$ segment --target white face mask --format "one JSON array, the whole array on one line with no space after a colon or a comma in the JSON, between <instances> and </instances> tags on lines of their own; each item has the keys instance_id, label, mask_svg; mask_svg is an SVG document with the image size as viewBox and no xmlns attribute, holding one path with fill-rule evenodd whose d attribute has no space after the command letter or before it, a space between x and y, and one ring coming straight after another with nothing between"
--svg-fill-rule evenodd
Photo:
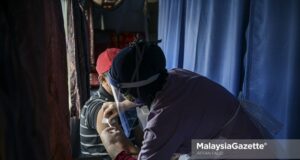
<instances>
[{"instance_id":1,"label":"white face mask","mask_svg":"<svg viewBox=\"0 0 300 160\"><path fill-rule=\"evenodd\" d=\"M148 107L146 106L141 106L143 107L138 107L136 108L137 112L137 115L142 126L144 130L145 126L146 128L147 120L148 116L150 112Z\"/></svg>"}]
</instances>

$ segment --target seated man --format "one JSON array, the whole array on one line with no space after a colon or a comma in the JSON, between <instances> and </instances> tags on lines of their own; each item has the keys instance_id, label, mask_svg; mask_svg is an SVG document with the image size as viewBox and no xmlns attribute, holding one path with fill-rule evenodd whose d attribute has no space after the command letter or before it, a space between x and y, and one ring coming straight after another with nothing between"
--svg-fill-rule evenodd
<instances>
[{"instance_id":1,"label":"seated man","mask_svg":"<svg viewBox=\"0 0 300 160\"><path fill-rule=\"evenodd\" d=\"M110 159L107 152L101 142L101 140L97 132L97 126L105 126L102 123L101 110L100 110L103 104L108 105L114 101L113 94L106 76L107 76L107 72L110 68L114 58L118 53L120 49L114 48L108 48L104 52L100 54L97 60L97 64L96 69L99 75L100 86L98 91L96 95L91 96L89 100L85 104L81 111L80 120L80 134L81 152L83 156L100 156L102 160ZM138 123L138 120L136 116L136 111L134 110L129 113L128 120L128 124L132 127L128 130L135 128L137 131L139 127L136 127ZM132 131L129 136L130 139L134 138L133 135L134 135ZM118 126L116 123L114 126Z\"/></svg>"}]
</instances>

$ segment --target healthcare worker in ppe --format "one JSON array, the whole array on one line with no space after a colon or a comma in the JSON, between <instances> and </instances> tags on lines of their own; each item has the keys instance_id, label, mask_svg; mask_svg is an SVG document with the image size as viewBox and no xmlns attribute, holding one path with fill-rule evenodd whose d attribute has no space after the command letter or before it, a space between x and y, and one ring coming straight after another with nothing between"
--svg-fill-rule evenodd
<instances>
[{"instance_id":1,"label":"healthcare worker in ppe","mask_svg":"<svg viewBox=\"0 0 300 160\"><path fill-rule=\"evenodd\" d=\"M191 139L212 139L216 138L239 139L260 139L265 137L259 128L241 106L239 102L233 95L220 85L199 74L183 69L173 69L169 71L166 70L166 60L163 52L160 47L153 43L145 42L140 40L132 44L131 46L121 50L114 60L108 76L112 87L115 100L117 103L116 108L104 108L104 116L112 118L113 113L117 112L123 112L124 108L122 104L123 98L139 104L145 104L149 106L150 112L147 119L147 123L144 129L144 139L138 155L133 155L126 148L131 145L122 131L113 127L108 127L99 133L103 143L111 157L118 160L123 159L130 160L134 159L151 160L168 160L175 154L187 154L191 153Z\"/></svg>"}]
</instances>

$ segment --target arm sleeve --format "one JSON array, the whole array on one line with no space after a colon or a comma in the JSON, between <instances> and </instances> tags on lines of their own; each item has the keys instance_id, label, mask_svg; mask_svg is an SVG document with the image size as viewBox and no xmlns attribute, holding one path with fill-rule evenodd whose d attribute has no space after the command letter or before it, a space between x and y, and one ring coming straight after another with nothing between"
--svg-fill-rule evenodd
<instances>
[{"instance_id":1,"label":"arm sleeve","mask_svg":"<svg viewBox=\"0 0 300 160\"><path fill-rule=\"evenodd\" d=\"M181 134L184 132L180 132L180 126L179 126L181 119L178 114L175 114L173 110L169 109L161 109L154 112L151 111L149 117L148 115L148 120L147 125L144 131L144 139L142 147L139 155L139 159L146 160L169 159L170 159L177 150L182 143L185 136Z\"/></svg>"},{"instance_id":2,"label":"arm sleeve","mask_svg":"<svg viewBox=\"0 0 300 160\"><path fill-rule=\"evenodd\" d=\"M133 157L124 151L123 151L119 153L115 159L116 160L137 160L137 159Z\"/></svg>"}]
</instances>

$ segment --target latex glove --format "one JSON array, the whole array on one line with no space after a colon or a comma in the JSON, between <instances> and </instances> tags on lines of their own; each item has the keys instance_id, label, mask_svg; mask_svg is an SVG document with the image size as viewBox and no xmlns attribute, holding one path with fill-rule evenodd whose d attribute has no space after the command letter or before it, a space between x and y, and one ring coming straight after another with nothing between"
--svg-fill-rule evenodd
<instances>
[{"instance_id":1,"label":"latex glove","mask_svg":"<svg viewBox=\"0 0 300 160\"><path fill-rule=\"evenodd\" d=\"M102 107L103 113L103 117L108 119L109 123L113 123L113 119L114 119L118 116L118 112L117 105L115 102L105 102L107 103L103 103Z\"/></svg>"}]
</instances>

